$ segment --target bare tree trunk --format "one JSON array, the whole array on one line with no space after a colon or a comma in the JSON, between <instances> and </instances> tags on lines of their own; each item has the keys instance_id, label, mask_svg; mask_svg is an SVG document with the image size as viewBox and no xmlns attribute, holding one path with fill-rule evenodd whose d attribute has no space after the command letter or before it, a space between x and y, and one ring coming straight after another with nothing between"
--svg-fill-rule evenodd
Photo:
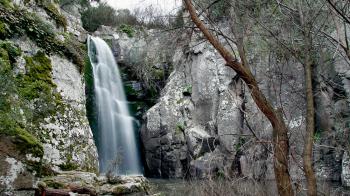
<instances>
[{"instance_id":1,"label":"bare tree trunk","mask_svg":"<svg viewBox=\"0 0 350 196\"><path fill-rule=\"evenodd\" d=\"M250 90L253 99L259 108L268 119L273 127L274 143L274 150L275 154L274 159L274 166L275 174L278 190L279 195L284 196L293 196L294 194L290 177L288 170L289 143L287 134L288 130L286 125L281 115L273 108L259 88L256 80L245 62L241 63L210 33L208 29L204 24L199 18L196 13L196 11L192 4L191 0L184 0L186 7L190 14L192 20L201 31L207 39L226 61L227 66L231 67L243 80L247 85Z\"/></svg>"},{"instance_id":2,"label":"bare tree trunk","mask_svg":"<svg viewBox=\"0 0 350 196\"><path fill-rule=\"evenodd\" d=\"M304 148L303 154L303 158L304 170L307 183L307 196L317 196L317 184L315 174L313 168L313 142L315 127L315 111L313 89L313 85L312 81L313 77L312 75L313 67L314 62L312 58L312 46L311 27L305 21L304 14L302 10L302 6L300 1L299 8L299 12L300 20L303 31L304 41L305 47L304 56L305 54L304 62L305 82L307 110L306 117L306 132Z\"/></svg>"},{"instance_id":3,"label":"bare tree trunk","mask_svg":"<svg viewBox=\"0 0 350 196\"><path fill-rule=\"evenodd\" d=\"M313 143L315 127L315 110L314 101L313 88L312 79L313 63L312 59L311 54L310 42L307 42L308 46L306 46L305 57L304 72L305 70L305 82L307 110L306 117L306 132L304 148L303 155L304 170L307 183L307 196L317 196L317 184L315 174L313 168ZM307 38L308 40L311 38Z\"/></svg>"},{"instance_id":4,"label":"bare tree trunk","mask_svg":"<svg viewBox=\"0 0 350 196\"><path fill-rule=\"evenodd\" d=\"M313 163L312 165L313 159L313 139L315 127L315 115L314 100L312 82L312 67L313 63L309 60L308 56L305 61L305 71L306 93L307 104L306 125L306 135L303 155L304 169L305 175L307 182L307 188L308 188L307 192L308 196L316 196L317 194L317 184L313 168Z\"/></svg>"}]
</instances>

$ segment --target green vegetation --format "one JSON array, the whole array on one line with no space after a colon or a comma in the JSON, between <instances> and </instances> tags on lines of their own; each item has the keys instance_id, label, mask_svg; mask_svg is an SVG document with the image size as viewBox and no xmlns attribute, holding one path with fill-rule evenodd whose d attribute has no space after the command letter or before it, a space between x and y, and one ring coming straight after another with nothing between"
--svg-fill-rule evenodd
<instances>
[{"instance_id":1,"label":"green vegetation","mask_svg":"<svg viewBox=\"0 0 350 196\"><path fill-rule=\"evenodd\" d=\"M83 25L84 29L85 29L90 32L94 32L95 31L102 25L111 26L115 26L116 24L116 11L105 3L101 3L96 7L89 7L81 14L81 18Z\"/></svg>"},{"instance_id":2,"label":"green vegetation","mask_svg":"<svg viewBox=\"0 0 350 196\"><path fill-rule=\"evenodd\" d=\"M15 61L16 57L20 55L21 53L20 49L9 42L0 41L0 49L1 53L0 58L0 83L3 85L0 85L0 129L0 135L3 135L12 137L14 142L18 147L20 151L25 154L30 153L37 157L43 157L43 148L41 144L34 135L27 131L24 125L23 119L26 114L24 112L28 102L20 96L15 96L18 91L16 78L14 78L12 71L13 67L12 65Z\"/></svg>"},{"instance_id":3,"label":"green vegetation","mask_svg":"<svg viewBox=\"0 0 350 196\"><path fill-rule=\"evenodd\" d=\"M59 11L56 6L52 3L46 3L42 4L42 6L43 8L49 16L56 21L57 26L65 27L64 28L66 32L67 29L67 20Z\"/></svg>"},{"instance_id":4,"label":"green vegetation","mask_svg":"<svg viewBox=\"0 0 350 196\"><path fill-rule=\"evenodd\" d=\"M176 128L175 133L177 134L181 134L185 131L186 127L186 126L184 122L179 122L176 124Z\"/></svg>"},{"instance_id":5,"label":"green vegetation","mask_svg":"<svg viewBox=\"0 0 350 196\"><path fill-rule=\"evenodd\" d=\"M45 184L49 187L52 188L57 189L61 189L65 187L66 186L62 183L55 181L51 179L44 179Z\"/></svg>"},{"instance_id":6,"label":"green vegetation","mask_svg":"<svg viewBox=\"0 0 350 196\"><path fill-rule=\"evenodd\" d=\"M79 166L79 165L69 162L64 164L59 165L60 169L62 169L64 171L70 171L75 170L80 167Z\"/></svg>"},{"instance_id":7,"label":"green vegetation","mask_svg":"<svg viewBox=\"0 0 350 196\"><path fill-rule=\"evenodd\" d=\"M135 31L132 27L132 26L124 24L122 24L121 26L120 24L120 28L119 26L121 32L125 33L129 36L127 37L131 37L130 38L134 37Z\"/></svg>"},{"instance_id":8,"label":"green vegetation","mask_svg":"<svg viewBox=\"0 0 350 196\"><path fill-rule=\"evenodd\" d=\"M242 146L246 143L246 138L241 136L239 136L238 141L235 146L235 148L237 151L241 150Z\"/></svg>"},{"instance_id":9,"label":"green vegetation","mask_svg":"<svg viewBox=\"0 0 350 196\"><path fill-rule=\"evenodd\" d=\"M0 0L0 4L6 8L11 8L12 6L11 1L7 0Z\"/></svg>"},{"instance_id":10,"label":"green vegetation","mask_svg":"<svg viewBox=\"0 0 350 196\"><path fill-rule=\"evenodd\" d=\"M0 21L0 27L2 26L6 28L0 28L0 39L11 38L15 36L20 36L25 34L48 54L56 53L57 54L63 55L72 60L74 64L76 64L82 73L84 66L83 53L81 45L77 46L76 42L72 42L73 39L71 35L65 42L58 40L52 26L42 20L36 15L25 10L16 7L9 9L0 6L0 11L2 14Z\"/></svg>"},{"instance_id":11,"label":"green vegetation","mask_svg":"<svg viewBox=\"0 0 350 196\"><path fill-rule=\"evenodd\" d=\"M321 137L321 131L317 131L315 132L313 138L314 136L314 142L318 143L319 141L320 143Z\"/></svg>"}]
</instances>

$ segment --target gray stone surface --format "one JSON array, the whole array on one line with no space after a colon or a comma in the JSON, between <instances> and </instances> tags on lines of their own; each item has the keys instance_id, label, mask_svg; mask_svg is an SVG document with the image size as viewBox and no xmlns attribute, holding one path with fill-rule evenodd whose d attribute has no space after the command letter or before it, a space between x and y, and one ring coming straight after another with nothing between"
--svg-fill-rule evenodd
<instances>
[{"instance_id":1,"label":"gray stone surface","mask_svg":"<svg viewBox=\"0 0 350 196\"><path fill-rule=\"evenodd\" d=\"M239 89L239 85L231 79L235 76L234 72L227 68L224 63L208 44L203 43L196 46L187 53L181 49L174 53L175 70L170 76L159 100L159 102L148 111L145 116L146 120L141 133L146 159L146 167L149 175L161 177L182 177L186 176L205 177L214 171L221 169L231 164L227 158L223 160L217 160L211 157L218 157L222 152L226 152L219 156L231 156L235 154L234 148L236 141L232 134L240 133L239 124L229 123L238 121L241 122L238 108L242 101L235 89ZM211 161L215 162L212 167L205 168L206 165L210 165ZM231 110L231 109L238 112L229 113L224 110Z\"/></svg>"},{"instance_id":2,"label":"gray stone surface","mask_svg":"<svg viewBox=\"0 0 350 196\"><path fill-rule=\"evenodd\" d=\"M136 193L146 193L149 189L149 184L145 177L141 176L116 176L110 179L104 176L96 176L96 174L87 172L70 171L68 172L61 172L57 175L52 177L47 177L42 179L36 184L44 184L48 188L70 189L73 192L78 189L85 189L98 195L122 195Z\"/></svg>"}]
</instances>

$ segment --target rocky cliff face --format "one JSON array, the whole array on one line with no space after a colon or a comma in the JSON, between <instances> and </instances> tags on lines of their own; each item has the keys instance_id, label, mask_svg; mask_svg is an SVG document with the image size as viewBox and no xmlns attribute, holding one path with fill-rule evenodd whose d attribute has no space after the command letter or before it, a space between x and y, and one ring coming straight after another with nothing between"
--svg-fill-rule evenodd
<instances>
[{"instance_id":1,"label":"rocky cliff face","mask_svg":"<svg viewBox=\"0 0 350 196\"><path fill-rule=\"evenodd\" d=\"M237 136L244 130L240 129L242 121L241 113L240 109L243 101L242 94L242 83L234 79L235 73L227 67L215 51L206 44L202 43L187 51L179 50L174 54L175 70L168 80L166 87L162 90L162 95L158 103L147 112L146 117L146 122L143 127L142 132L142 139L144 146L148 174L152 176L170 177L183 177L188 175L193 176L206 177L214 172L224 172L232 167L233 160L237 151L236 147L240 142Z\"/></svg>"},{"instance_id":2,"label":"rocky cliff face","mask_svg":"<svg viewBox=\"0 0 350 196\"><path fill-rule=\"evenodd\" d=\"M146 174L150 176L171 178L194 177L205 178L210 176L235 175L258 179L274 179L272 146L269 142L271 138L271 126L257 108L252 100L246 87L231 69L226 67L223 60L210 45L203 43L197 38L193 37L187 46L178 48L175 53L173 60L175 69L171 74L157 104L147 111L141 133L144 149ZM315 139L315 167L318 176L324 179L340 181L341 175L345 186L348 181L348 158L345 152L348 147L347 139L340 139L339 136L346 133L348 129L348 112L343 109L349 107L347 77L348 68L343 67L347 64L339 59L333 65L324 65L318 73L328 73L327 78L337 84L323 84L320 79L316 84L319 86L317 95L318 105L318 119L324 119L318 121L318 126L328 126L318 130ZM305 113L303 85L303 67L297 62L289 60L282 62L270 55L261 58L260 42L258 38L251 43L249 53L252 69L257 78L261 88L273 104L284 109L284 116L290 129L291 153L290 151L291 174L294 179L302 179L304 174L298 165L302 163L303 138L305 127L304 117ZM344 141L337 144L329 141ZM334 67L333 71L328 71L329 67ZM341 97L337 97L340 91ZM324 116L328 114L331 118Z\"/></svg>"},{"instance_id":3,"label":"rocky cliff face","mask_svg":"<svg viewBox=\"0 0 350 196\"><path fill-rule=\"evenodd\" d=\"M68 48L68 44L84 45L78 40L85 41L80 37L84 32L74 26L72 20L63 27L59 26L53 15L48 14L47 10L33 2L13 1L18 7L13 6L11 2L7 5L1 4L1 24L5 25L1 35L5 41L1 41L2 48L1 65L1 77L7 77L8 85L13 85L12 90L2 91L4 100L8 100L11 109L3 113L1 120L0 144L1 148L0 157L0 192L8 195L15 194L17 189L29 190L35 187L37 177L54 174L66 170L76 170L98 172L97 150L93 140L92 133L86 117L85 104L84 78L81 72L81 63L77 63L80 56ZM9 47L5 47L4 42L18 51L14 57ZM52 3L47 5L54 6L59 16L64 17L62 12ZM17 32L16 28L23 28L24 32ZM22 19L26 27L16 26L21 25ZM2 110L6 109L5 104L0 106ZM11 114L12 118L6 118L6 114ZM16 18L15 15L21 15L22 18ZM10 59L10 63L5 63Z\"/></svg>"}]
</instances>

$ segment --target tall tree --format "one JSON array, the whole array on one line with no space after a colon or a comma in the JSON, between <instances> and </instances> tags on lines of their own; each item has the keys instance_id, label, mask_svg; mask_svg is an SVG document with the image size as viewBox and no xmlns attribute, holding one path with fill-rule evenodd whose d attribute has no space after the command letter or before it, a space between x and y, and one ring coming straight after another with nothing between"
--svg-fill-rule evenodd
<instances>
[{"instance_id":1,"label":"tall tree","mask_svg":"<svg viewBox=\"0 0 350 196\"><path fill-rule=\"evenodd\" d=\"M270 122L273 128L274 161L274 168L277 186L279 195L290 196L294 195L291 179L289 173L288 159L289 155L289 149L288 130L281 113L279 109L275 110L260 89L257 82L250 69L247 61L240 61L223 46L217 38L213 36L206 26L199 18L193 5L191 0L184 0L186 8L189 12L192 20L201 31L207 39L226 61L226 65L233 69L243 80L247 85L254 101L263 114L265 115ZM244 52L240 52L240 59L247 59Z\"/></svg>"}]
</instances>

